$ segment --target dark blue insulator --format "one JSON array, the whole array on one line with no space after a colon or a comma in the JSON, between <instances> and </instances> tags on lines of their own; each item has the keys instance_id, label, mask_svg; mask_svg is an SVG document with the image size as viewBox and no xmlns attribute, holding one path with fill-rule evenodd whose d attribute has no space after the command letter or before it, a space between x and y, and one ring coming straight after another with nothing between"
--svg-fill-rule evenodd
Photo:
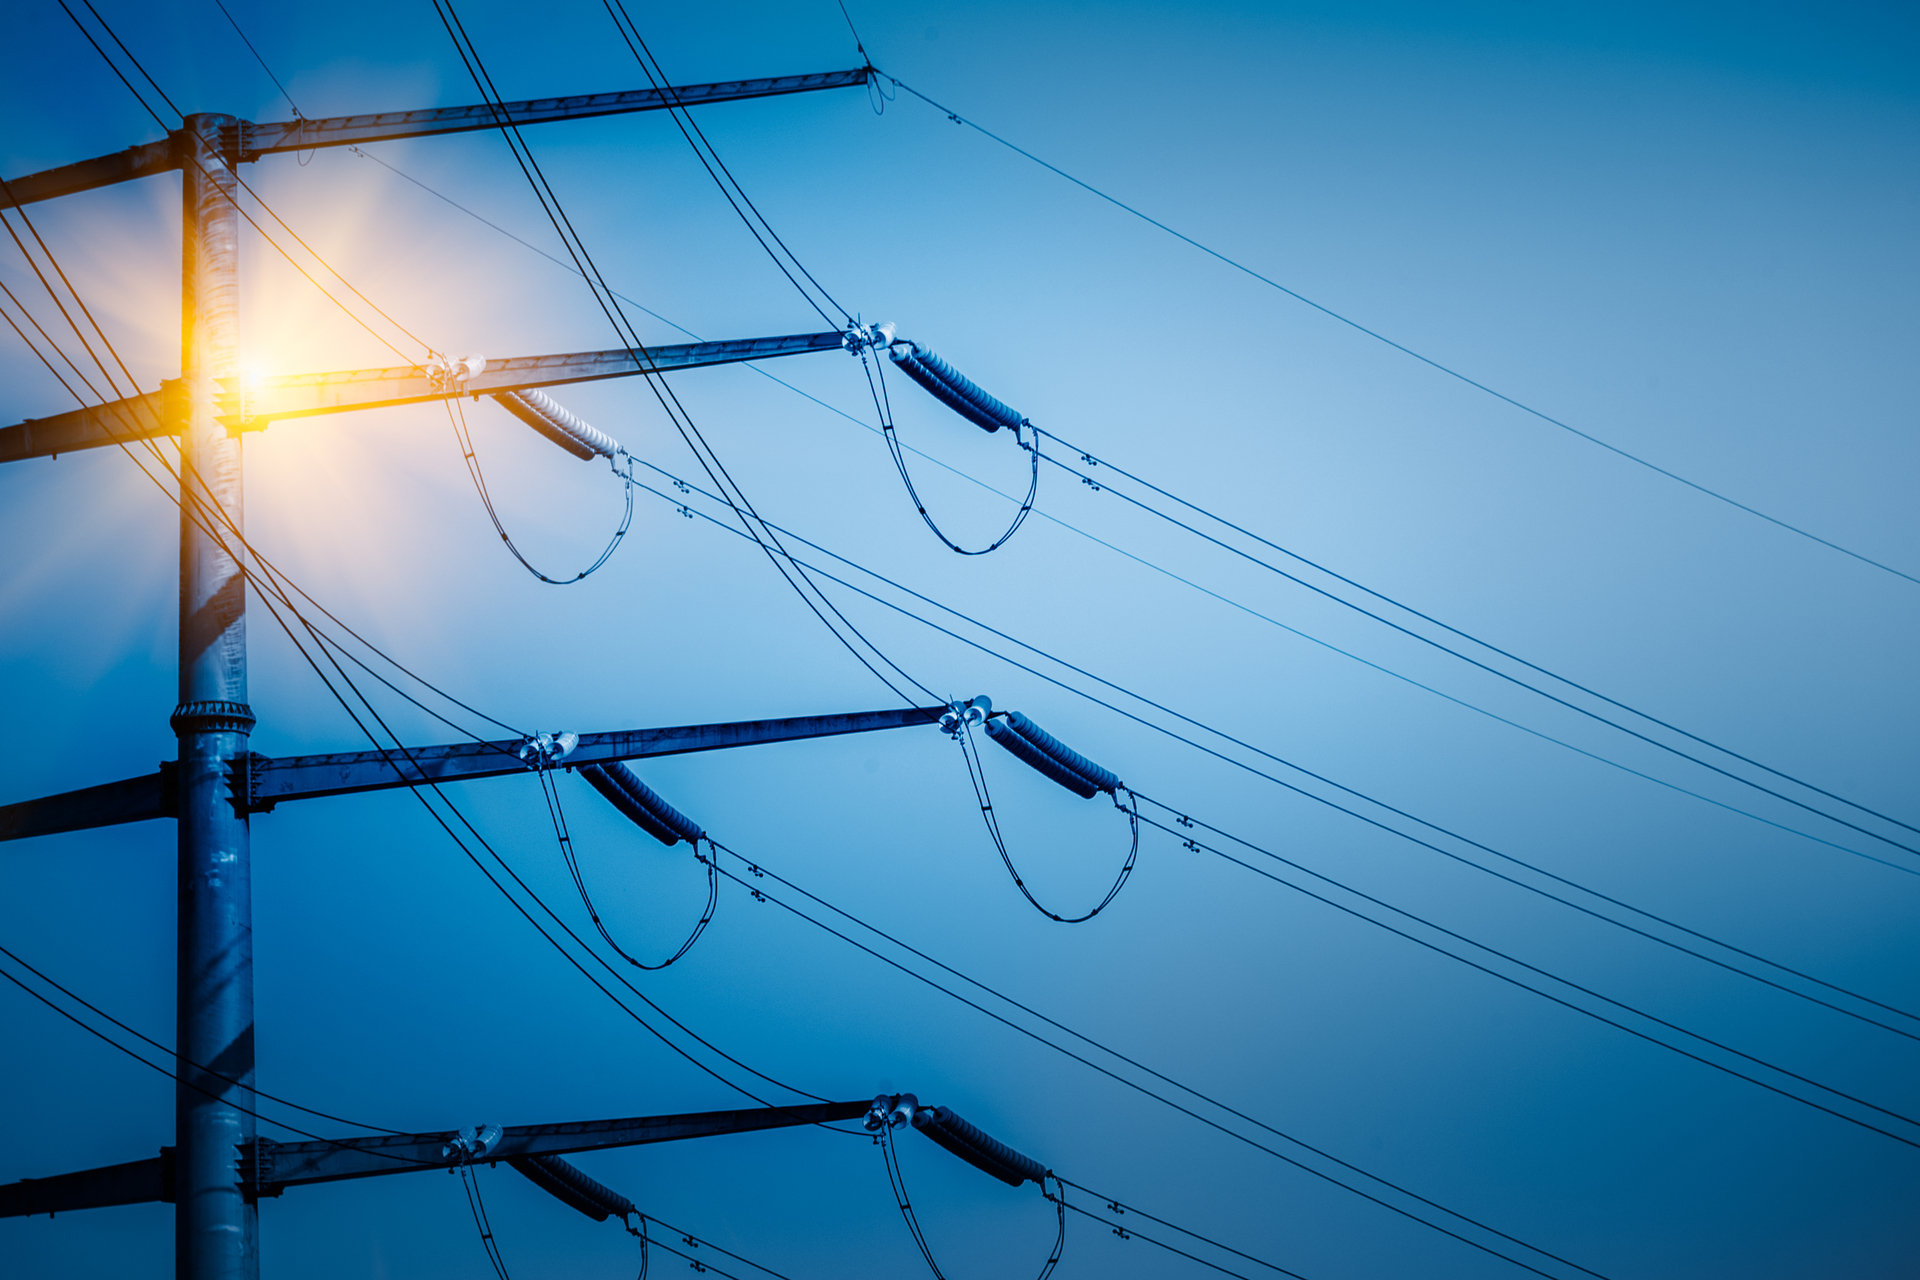
<instances>
[{"instance_id":1,"label":"dark blue insulator","mask_svg":"<svg viewBox=\"0 0 1920 1280\"><path fill-rule=\"evenodd\" d=\"M509 1158L508 1163L534 1183L568 1205L597 1221L604 1221L611 1215L625 1219L638 1212L630 1200L600 1183L561 1158L547 1155L523 1155Z\"/></svg>"},{"instance_id":2,"label":"dark blue insulator","mask_svg":"<svg viewBox=\"0 0 1920 1280\"><path fill-rule=\"evenodd\" d=\"M959 414L990 432L1006 427L1019 428L1027 421L1022 415L983 390L936 355L909 342L899 342L889 349L890 356L902 371Z\"/></svg>"},{"instance_id":3,"label":"dark blue insulator","mask_svg":"<svg viewBox=\"0 0 1920 1280\"><path fill-rule=\"evenodd\" d=\"M1066 767L1093 782L1097 790L1112 793L1122 786L1120 779L1114 774L1067 747L1016 710L1005 715L1016 730L1027 740Z\"/></svg>"},{"instance_id":4,"label":"dark blue insulator","mask_svg":"<svg viewBox=\"0 0 1920 1280\"><path fill-rule=\"evenodd\" d=\"M1117 776L1064 745L1019 712L1010 712L987 721L985 728L990 737L1025 763L1084 798L1089 798L1100 792L1115 793L1122 785Z\"/></svg>"},{"instance_id":5,"label":"dark blue insulator","mask_svg":"<svg viewBox=\"0 0 1920 1280\"><path fill-rule=\"evenodd\" d=\"M692 843L705 838L705 831L659 796L624 765L616 762L608 764L592 764L581 767L579 772L599 792L632 821L664 844L671 845L682 840Z\"/></svg>"},{"instance_id":6,"label":"dark blue insulator","mask_svg":"<svg viewBox=\"0 0 1920 1280\"><path fill-rule=\"evenodd\" d=\"M1011 1186L1018 1186L1027 1181L1042 1183L1047 1170L1038 1162L989 1136L944 1106L916 1109L911 1117L914 1127L954 1154Z\"/></svg>"},{"instance_id":7,"label":"dark blue insulator","mask_svg":"<svg viewBox=\"0 0 1920 1280\"><path fill-rule=\"evenodd\" d=\"M993 740L1028 765L1083 798L1092 798L1099 790L1092 781L1061 764L1023 737L1002 719L992 719L985 724L985 731Z\"/></svg>"}]
</instances>

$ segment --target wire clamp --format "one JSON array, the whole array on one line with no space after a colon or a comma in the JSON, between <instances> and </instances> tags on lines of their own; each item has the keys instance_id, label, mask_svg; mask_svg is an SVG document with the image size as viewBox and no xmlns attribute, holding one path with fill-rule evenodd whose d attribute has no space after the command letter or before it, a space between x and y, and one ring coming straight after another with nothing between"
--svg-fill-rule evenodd
<instances>
[{"instance_id":1,"label":"wire clamp","mask_svg":"<svg viewBox=\"0 0 1920 1280\"><path fill-rule=\"evenodd\" d=\"M896 340L897 325L892 321L871 325L864 324L856 318L844 332L843 345L851 357L859 358L868 350L890 347Z\"/></svg>"},{"instance_id":2,"label":"wire clamp","mask_svg":"<svg viewBox=\"0 0 1920 1280\"><path fill-rule=\"evenodd\" d=\"M941 730L950 736L957 738L964 728L981 726L993 714L991 699L983 694L967 701L955 701L950 703L938 722Z\"/></svg>"},{"instance_id":3,"label":"wire clamp","mask_svg":"<svg viewBox=\"0 0 1920 1280\"><path fill-rule=\"evenodd\" d=\"M483 373L487 366L486 357L475 353L457 361L435 352L422 369L435 391L459 393L467 382Z\"/></svg>"},{"instance_id":4,"label":"wire clamp","mask_svg":"<svg viewBox=\"0 0 1920 1280\"><path fill-rule=\"evenodd\" d=\"M573 751L578 746L579 734L571 732L528 734L516 752L517 757L531 767L542 770L552 768Z\"/></svg>"},{"instance_id":5,"label":"wire clamp","mask_svg":"<svg viewBox=\"0 0 1920 1280\"><path fill-rule=\"evenodd\" d=\"M910 1124L914 1113L920 1109L916 1094L907 1093L891 1095L885 1094L876 1096L863 1120L863 1127L870 1133L878 1134L885 1130Z\"/></svg>"},{"instance_id":6,"label":"wire clamp","mask_svg":"<svg viewBox=\"0 0 1920 1280\"><path fill-rule=\"evenodd\" d=\"M498 1125L484 1124L457 1131L454 1135L442 1148L441 1157L457 1164L472 1164L486 1158L498 1145L502 1136L502 1130Z\"/></svg>"}]
</instances>

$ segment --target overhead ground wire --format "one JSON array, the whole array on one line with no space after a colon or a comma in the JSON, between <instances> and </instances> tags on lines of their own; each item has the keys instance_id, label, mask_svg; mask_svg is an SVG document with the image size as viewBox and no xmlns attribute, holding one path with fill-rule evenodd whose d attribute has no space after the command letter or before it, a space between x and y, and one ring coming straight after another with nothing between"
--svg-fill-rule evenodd
<instances>
[{"instance_id":1,"label":"overhead ground wire","mask_svg":"<svg viewBox=\"0 0 1920 1280\"><path fill-rule=\"evenodd\" d=\"M373 302L300 237L243 178L236 167L228 170L233 178L310 256L385 320L429 353L433 348ZM410 359L406 353L374 329L317 281L235 200L232 208L311 285L371 336L403 359ZM64 0L58 2L97 53L165 133L173 130L125 75ZM90 3L86 3L91 14L128 60L183 123L184 115ZM212 177L189 151L186 160L212 181Z\"/></svg>"},{"instance_id":2,"label":"overhead ground wire","mask_svg":"<svg viewBox=\"0 0 1920 1280\"><path fill-rule=\"evenodd\" d=\"M213 0L221 11L261 68L286 100L296 119L302 118L302 113L284 85L273 71L222 0ZM89 9L93 8L89 0Z\"/></svg>"}]
</instances>

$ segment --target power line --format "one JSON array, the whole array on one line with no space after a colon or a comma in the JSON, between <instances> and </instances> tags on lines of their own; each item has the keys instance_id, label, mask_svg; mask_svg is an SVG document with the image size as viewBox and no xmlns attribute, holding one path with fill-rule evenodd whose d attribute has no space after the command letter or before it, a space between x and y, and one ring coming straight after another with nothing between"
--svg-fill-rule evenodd
<instances>
[{"instance_id":1,"label":"power line","mask_svg":"<svg viewBox=\"0 0 1920 1280\"><path fill-rule=\"evenodd\" d=\"M1638 907L1418 817L1249 744L1029 644L782 528L791 539L985 632L1207 732L1476 849L1639 916L1784 972L1910 1018L1914 1015L1808 975ZM1124 709L979 642L962 635L818 567L813 568L822 577L1044 681L1215 758L1444 857L1652 941L1750 977L1756 976L1518 879L1307 790ZM673 497L642 483L640 488L679 507ZM699 516L720 528L734 531L702 511ZM642 460L642 464L679 483L686 483Z\"/></svg>"},{"instance_id":2,"label":"power line","mask_svg":"<svg viewBox=\"0 0 1920 1280\"><path fill-rule=\"evenodd\" d=\"M469 477L495 530L510 553L533 577L549 585L571 585L590 576L605 565L622 543L630 529L633 511L633 497L629 463L624 490L624 507L621 520L605 546L590 564L571 578L557 578L547 575L528 560L508 532L494 504L462 404L456 395L442 401ZM622 476L616 464L612 469L617 478Z\"/></svg>"},{"instance_id":3,"label":"power line","mask_svg":"<svg viewBox=\"0 0 1920 1280\"><path fill-rule=\"evenodd\" d=\"M1131 1229L1116 1225L1085 1209L1067 1202L1064 1209L1111 1227L1112 1233L1123 1240L1140 1240L1200 1264L1222 1274L1236 1277L1240 1280L1250 1280L1245 1274L1205 1259L1172 1245ZM1271 1264L1261 1263L1281 1274L1303 1280L1298 1273Z\"/></svg>"},{"instance_id":4,"label":"power line","mask_svg":"<svg viewBox=\"0 0 1920 1280\"><path fill-rule=\"evenodd\" d=\"M671 966L685 956L701 938L715 915L718 897L718 877L712 856L700 854L696 845L693 857L706 866L707 898L699 918L679 947L663 961L656 963L641 961L622 948L607 928L587 886L585 875L581 869L560 798L557 782L541 756L542 766L536 771L559 849L570 876L596 930L607 945L631 966L648 971L657 971Z\"/></svg>"},{"instance_id":5,"label":"power line","mask_svg":"<svg viewBox=\"0 0 1920 1280\"><path fill-rule=\"evenodd\" d=\"M448 835L454 839L456 846L460 848L489 881L502 893L521 915L534 925L535 929L579 971L595 986L610 998L618 1006L631 1017L633 1017L652 1034L691 1062L696 1066L713 1075L722 1082L765 1105L772 1105L767 1103L757 1095L728 1080L723 1076L715 1072L711 1068L691 1057L686 1051L665 1038L658 1030L654 1028L630 1008L616 995L585 969L578 960L574 957L534 919L524 906L520 904L492 872L479 862L477 855L467 848L466 843L434 806L428 800L421 787L417 784L409 785L409 789L427 809L429 813ZM343 695L333 687L332 681L320 669L312 655L308 653L293 632L286 620L280 616L279 609L275 607L274 600L275 595L280 596L283 604L293 611L295 618L300 617L298 609L293 606L291 599L286 597L285 593L274 587L273 579L270 575L263 584L257 575L249 574L249 576L255 578L256 584L268 586L269 590L263 594L262 601L267 607L271 615L294 644L296 649L320 677L324 686L326 686L354 722L361 727L363 733L366 734L377 750L381 750L383 754L390 750L381 745L380 739L375 737L372 732L365 724L361 722L360 717L346 702ZM568 934L581 949L587 952L589 956L614 973L615 978L633 990L630 984L625 983L625 979L620 979L617 971L613 971L607 963L583 943L533 891L525 884L492 846L478 832L459 810L440 790L437 785L429 783L426 789L430 789L434 795L460 822L481 847L486 849L494 859L534 902ZM309 636L320 645L323 656L329 656L329 661L332 662L325 637L314 631L311 625L302 620L303 629L308 630ZM196 512L194 519L202 524L202 528L207 528L211 535L224 540L226 534L209 526L204 523L205 516ZM634 994L638 995L641 999L663 1015L668 1017L668 1021L674 1021L669 1015L665 1015L663 1011L653 1002L636 990ZM340 676L344 684L350 689L354 688L353 683L338 666L334 663L336 673ZM675 1025L712 1050L713 1046L687 1030L684 1025L675 1021ZM395 770L404 776L416 778L419 774L416 766L412 771ZM237 530L230 530L243 547L248 545L243 536L239 534ZM717 1050L713 1050L736 1064L744 1067L746 1065ZM408 755L404 747L397 747L393 752L404 757ZM362 701L363 705L368 705L368 711L372 711L371 706L365 703L364 696L359 694L356 689L356 696ZM379 719L377 712L372 715L376 723L381 723L384 729L384 722ZM1450 1235L1458 1234L1443 1227L1435 1227ZM745 1069L764 1078L769 1078L749 1067ZM802 1094L802 1096L817 1097L800 1090L791 1090ZM1216 1128L1223 1128L1215 1122L1204 1121ZM1291 1163L1299 1163L1284 1156L1280 1156L1283 1160L1287 1160ZM1475 1242L1468 1243L1475 1243L1475 1247L1485 1249L1486 1247ZM1255 1142L1255 1146L1262 1146L1262 1150L1272 1150ZM1394 1207L1396 1212L1406 1213L1394 1206L1388 1207ZM392 738L391 731L387 730L387 737ZM1327 1176L1314 1171L1317 1176ZM1224 1129L1222 1131L1231 1133L1233 1131ZM1365 1191L1358 1194L1369 1195ZM1367 1196L1371 1199L1377 1199L1377 1197ZM1522 1263L1518 1265L1526 1266L1527 1264ZM782 1086L790 1089L792 1086ZM1280 1154L1274 1151L1275 1156ZM834 1130L838 1132L845 1132L840 1130ZM1302 1168L1310 1168L1303 1165ZM1538 1270L1529 1267L1530 1270ZM739 536L747 536L743 534Z\"/></svg>"},{"instance_id":6,"label":"power line","mask_svg":"<svg viewBox=\"0 0 1920 1280\"><path fill-rule=\"evenodd\" d=\"M885 665L930 697L939 698L870 643L779 548L777 536L769 530L680 401L621 310L616 299L514 123L508 115L475 46L461 24L451 0L434 0L436 9L473 82L485 98L521 170L617 337L635 356L655 398L748 535L762 548L770 563L819 620L854 657L899 698L910 700L876 664Z\"/></svg>"},{"instance_id":7,"label":"power line","mask_svg":"<svg viewBox=\"0 0 1920 1280\"><path fill-rule=\"evenodd\" d=\"M1030 1039L1068 1057L1130 1089L1174 1109L1223 1134L1407 1218L1542 1276L1550 1274L1342 1180L1231 1128L1052 1041L858 941L774 895L756 888L723 867L721 873L790 913ZM1396 1192L1524 1248L1596 1277L1596 1273L1382 1178L1177 1081L1050 1018L943 963L803 889L757 862L719 845L747 866L879 937L1089 1045L1228 1114Z\"/></svg>"},{"instance_id":8,"label":"power line","mask_svg":"<svg viewBox=\"0 0 1920 1280\"><path fill-rule=\"evenodd\" d=\"M213 0L259 65L287 101L296 119L303 119L302 113L283 84L251 41L222 0Z\"/></svg>"},{"instance_id":9,"label":"power line","mask_svg":"<svg viewBox=\"0 0 1920 1280\"><path fill-rule=\"evenodd\" d=\"M1029 508L1048 522L1259 620L1387 676L1511 728L1646 781L1767 826L1845 852L1905 870L1909 868L1866 855L1847 846L1728 803L1635 768L1526 725L1413 678L1282 621L1100 537L1040 508ZM1053 432L1041 432L1080 454L1091 465L1103 465L1167 497L1374 596L1426 619L1417 611L1225 520L1104 460L1094 458ZM428 184L368 152L354 146L353 151L550 262L577 275L579 270ZM890 443L1026 511L1033 500L1032 486L1025 501L910 445L890 439ZM785 380L757 364L749 363L745 368L871 433L886 436L886 432ZM626 295L614 293L618 299L698 342L705 338ZM1513 658L1501 650L1434 619L1428 619L1462 637ZM1161 511L1138 503L1151 514L1168 519ZM1082 475L1089 488L1107 488ZM1572 684L1544 668L1534 668L1551 677ZM1643 714L1624 704L1615 704L1637 715ZM1063 466L1050 455L1046 460L1057 466ZM1190 528L1177 521L1172 521L1184 530ZM1272 568L1263 561L1254 561L1263 567Z\"/></svg>"},{"instance_id":10,"label":"power line","mask_svg":"<svg viewBox=\"0 0 1920 1280\"><path fill-rule=\"evenodd\" d=\"M324 268L378 314L411 340L430 352L433 348L394 319L347 280L295 232L240 175L235 165L227 170L239 186L248 192L264 211ZM403 359L408 359L407 353L396 346L338 299L296 261L237 201L232 201L234 210L304 278L332 303L376 340ZM62 7L92 47L164 132L171 132L165 121L119 69L111 57L64 2L60 0ZM89 3L89 10L130 62L183 122L184 116ZM211 181L215 178L190 151L185 159Z\"/></svg>"},{"instance_id":11,"label":"power line","mask_svg":"<svg viewBox=\"0 0 1920 1280\"><path fill-rule=\"evenodd\" d=\"M989 836L1017 889L1036 910L1057 923L1078 924L1092 920L1110 905L1130 878L1135 868L1139 850L1139 825L1137 805L1121 803L1116 796L1113 805L1128 816L1130 841L1127 855L1112 884L1093 907L1078 916L1062 916L1039 902L1014 864L991 799L984 768L967 722L963 719L953 734L965 761L969 780Z\"/></svg>"},{"instance_id":12,"label":"power line","mask_svg":"<svg viewBox=\"0 0 1920 1280\"><path fill-rule=\"evenodd\" d=\"M592 982L611 998L625 1011L631 1016L639 1017L629 1009L610 991L601 984L589 974L580 966L579 961L574 958L562 948L558 944L557 940L546 934L545 929L538 924L526 910L513 898L511 894L506 892L505 887L484 866L480 866L476 856L471 851L467 849L465 844L458 834L453 831L446 821L431 804L426 804L426 797L421 793L421 789L417 786L409 787L428 809L429 812L448 834L454 838L457 845L462 848L463 852L466 852L469 859L475 861L475 865L480 867L482 871L487 877L509 900L524 917L528 919L530 923L534 923L536 928L551 944L555 945L557 949L561 950L562 955L566 958ZM581 945L584 950L605 967L607 963L590 950L590 948L586 948L577 935L573 935L571 930L567 928L544 902L539 899L538 895L533 893L531 889L518 877L499 855L472 826L470 821L467 820L451 802L447 800L445 796L439 792L439 787L429 784L438 799L453 813L476 839L494 858L522 888L545 912L559 924L563 931L567 932L573 938L577 945ZM285 620L279 617L279 611L275 608L271 598L270 597L263 597L263 603L266 603L270 613L280 625L284 631L286 630L290 640L295 643L296 649L300 650L311 666L314 662L312 656L305 653L304 647L300 645L296 637L294 637ZM360 723L358 714L352 711L351 707L348 707L337 690L332 690L332 686L331 682L319 669L316 664L313 669L321 676L323 683L332 691L337 700L341 700L341 704L348 712L351 718L353 718L357 724ZM672 1048L684 1056L688 1056L685 1051L670 1042L665 1040L658 1031L645 1023L644 1019L639 1019L642 1023L642 1025L647 1027L656 1037L660 1038ZM349 688L353 687L351 679L345 676L345 673L339 669L336 662L335 667L336 673L340 675ZM315 640L322 644L322 652L326 654L325 637L312 633L310 626L309 631ZM378 739L372 737L371 731L366 729L364 725L362 725L363 732L367 732L371 741L373 741L377 749L386 750L381 747ZM643 995L639 997L651 1006L655 1008L656 1012L662 1012L664 1017L664 1011L659 1010L658 1006L654 1004ZM712 1069L704 1066L704 1065L689 1057L689 1061L694 1062L694 1065L699 1066L713 1075ZM717 1077L732 1087L739 1089L739 1085L732 1085L731 1081L726 1081L724 1077ZM682 1031L687 1031L684 1025L676 1022L675 1025L680 1027ZM384 722L380 722L377 712L373 715L376 721L382 723L384 728ZM748 1093L748 1097L755 1097L756 1101L765 1101L760 1099L755 1095ZM735 1062L738 1065L745 1066L736 1059L728 1059ZM405 748L399 748L399 753L405 755ZM291 600L283 601L291 607ZM390 729L387 736L392 737ZM630 984L625 984L623 979L623 985L628 985L631 990ZM697 1040L700 1038L697 1035L693 1037ZM729 1056L722 1053L721 1056L725 1057ZM754 1074L758 1075L762 1074L756 1071ZM746 1069L752 1072L752 1067ZM297 608L294 613L298 616ZM707 1044L704 1040L700 1043ZM674 1021L672 1020L669 1015L669 1021ZM707 1047L712 1048L709 1043ZM815 1095L804 1095L807 1096L817 1096ZM617 972L614 976L618 977ZM741 1090L743 1093L748 1091ZM636 991L635 994L641 994ZM369 712L371 708L369 704ZM1454 1234L1450 1232L1447 1234ZM364 704L364 698L362 700Z\"/></svg>"},{"instance_id":13,"label":"power line","mask_svg":"<svg viewBox=\"0 0 1920 1280\"><path fill-rule=\"evenodd\" d=\"M298 652L377 750L390 759L389 751L364 723L328 678L275 606L276 599L293 614L341 679L395 744L393 754L404 756L412 767L410 772L396 767L396 774L409 779L422 776L418 766L396 736L339 665L333 651L337 646L303 616L285 586L281 585L277 571L261 557L215 501L188 501L192 496L183 476L194 473L175 471L148 439L140 441L180 487L178 495L172 493L135 458L135 462L174 504L181 507L190 519L220 545L254 584L264 605ZM730 1056L667 1013L630 983L581 940L512 869L437 786L429 783L435 797L450 810L466 829L535 903L584 951L643 1002L685 1034L719 1056L768 1082L818 1101L825 1101L820 1096L794 1089ZM421 795L418 783L410 782L409 789L475 865L555 949L598 988L665 1045L724 1084L763 1105L774 1105L734 1083L681 1048L629 1007L615 994L595 979L566 948L550 935L479 860L435 808ZM256 572L247 568L248 561L227 542L229 534L265 572ZM206 490L206 480L196 474L193 478ZM216 517L217 524L208 522L209 512ZM125 441L116 441L131 456ZM214 497L209 489L206 496L210 500ZM355 632L355 638L366 644Z\"/></svg>"},{"instance_id":14,"label":"power line","mask_svg":"<svg viewBox=\"0 0 1920 1280\"><path fill-rule=\"evenodd\" d=\"M1130 1203L1124 1203L1113 1197L1104 1195L1082 1184L1062 1178L1060 1182L1094 1196L1104 1202L1109 1210L1117 1214L1131 1213L1167 1227L1228 1253L1299 1280L1306 1280L1299 1274L1147 1212ZM1145 1236L1139 1237L1164 1248L1171 1247ZM1130 1230L1126 1234L1131 1237L1137 1234ZM1196 1258L1205 1265L1215 1265Z\"/></svg>"},{"instance_id":15,"label":"power line","mask_svg":"<svg viewBox=\"0 0 1920 1280\"><path fill-rule=\"evenodd\" d=\"M1376 591L1224 519L1123 470L1104 463L1060 437L1045 432L1078 454L1091 465L1104 465L1170 499L1363 592L1471 642L1638 717L1799 786L1920 835L1920 828L1766 765L1540 666ZM1478 668L1654 746L1813 813L1910 852L1919 851L1782 794L1595 713L1450 648L1224 542L1113 488L1097 486L1129 503L1307 589ZM1050 455L1045 460L1070 471Z\"/></svg>"},{"instance_id":16,"label":"power line","mask_svg":"<svg viewBox=\"0 0 1920 1280\"><path fill-rule=\"evenodd\" d=\"M1255 866L1151 818L1143 816L1142 821L1179 839L1190 849L1203 850L1449 958L1677 1054L1920 1150L1920 1143L1721 1064L1554 995L1373 918ZM1309 872L1349 893L1494 956L1663 1027L1807 1085L1908 1124L1920 1126L1920 1121L1806 1077L1650 1014L1472 939L1330 878ZM1291 866L1299 865L1264 850L1260 851Z\"/></svg>"},{"instance_id":17,"label":"power line","mask_svg":"<svg viewBox=\"0 0 1920 1280\"><path fill-rule=\"evenodd\" d=\"M678 96L621 0L603 0L603 5L653 87L667 97L669 114L709 175L747 229L793 285L830 326L836 323L813 299L788 268L788 261L842 317L842 323L853 324L854 317L831 296L784 242L739 183ZM766 243L769 236L785 256L785 261ZM752 213L752 219L739 207L742 201Z\"/></svg>"},{"instance_id":18,"label":"power line","mask_svg":"<svg viewBox=\"0 0 1920 1280\"><path fill-rule=\"evenodd\" d=\"M311 1108L265 1091L199 1063L180 1058L176 1050L144 1034L90 1002L1 944L0 953L43 983L100 1018L162 1053L183 1062L197 1073L246 1090L253 1095L306 1114L352 1127L392 1135L405 1132L347 1118ZM99 1032L94 1031L97 1037L149 1066L153 1064ZM85 1030L95 1030L43 997L43 1002ZM30 994L34 992L16 979L16 983Z\"/></svg>"},{"instance_id":19,"label":"power line","mask_svg":"<svg viewBox=\"0 0 1920 1280\"><path fill-rule=\"evenodd\" d=\"M931 99L903 81L878 70L874 71L947 116L953 122L966 126L1113 205L1231 267L1353 329L1529 415L1713 499L1870 566L1918 585L1920 578L1862 554L1692 480L1548 414L1390 338L1294 290L1154 218Z\"/></svg>"}]
</instances>

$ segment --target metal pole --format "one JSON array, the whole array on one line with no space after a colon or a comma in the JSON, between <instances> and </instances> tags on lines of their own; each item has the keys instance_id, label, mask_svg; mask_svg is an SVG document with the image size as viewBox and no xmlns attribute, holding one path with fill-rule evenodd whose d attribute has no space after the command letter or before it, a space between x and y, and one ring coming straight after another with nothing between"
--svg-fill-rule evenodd
<instances>
[{"instance_id":1,"label":"metal pole","mask_svg":"<svg viewBox=\"0 0 1920 1280\"><path fill-rule=\"evenodd\" d=\"M190 115L173 139L180 152L184 199L182 374L186 419L180 424L181 490L180 704L170 719L178 738L178 997L175 1184L177 1280L258 1280L257 1208L239 1185L239 1145L255 1138L254 1119L232 1104L251 1109L254 1066L249 827L230 802L228 762L245 759L254 717L247 705L244 576L219 536L226 520L239 527L242 514L241 445L216 419L218 382L238 373L237 220L227 156L239 123L228 115Z\"/></svg>"}]
</instances>

